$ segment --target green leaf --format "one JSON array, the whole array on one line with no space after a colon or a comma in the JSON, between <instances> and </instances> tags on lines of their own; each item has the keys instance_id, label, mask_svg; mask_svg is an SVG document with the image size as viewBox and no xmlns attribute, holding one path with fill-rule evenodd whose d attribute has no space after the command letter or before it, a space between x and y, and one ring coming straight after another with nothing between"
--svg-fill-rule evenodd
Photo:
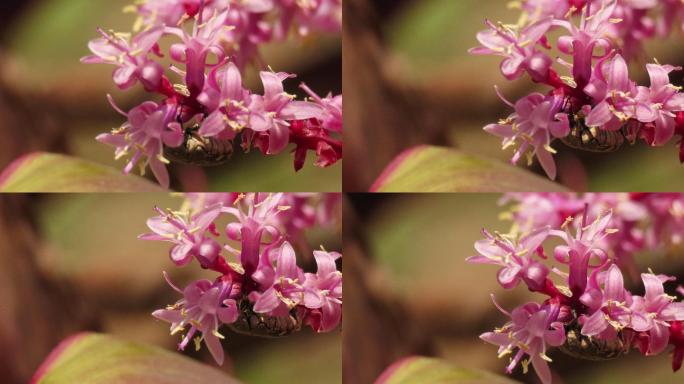
<instances>
[{"instance_id":1,"label":"green leaf","mask_svg":"<svg viewBox=\"0 0 684 384\"><path fill-rule=\"evenodd\" d=\"M371 188L371 192L486 192L565 191L564 187L525 170L494 160L486 159L445 148L425 146L420 146L408 150L398 156L383 172Z\"/></svg>"},{"instance_id":2,"label":"green leaf","mask_svg":"<svg viewBox=\"0 0 684 384\"><path fill-rule=\"evenodd\" d=\"M128 341L123 341L107 335L91 333L81 333L66 339L53 350L34 375L31 384L70 384L74 383L93 384L114 384L135 383L158 384L239 384L239 382L215 368L199 363L180 354L152 346Z\"/></svg>"},{"instance_id":3,"label":"green leaf","mask_svg":"<svg viewBox=\"0 0 684 384\"><path fill-rule=\"evenodd\" d=\"M375 384L515 384L518 382L494 374L469 368L456 367L451 365L447 362L439 359L420 357L408 357L398 361L385 370L382 375L378 378Z\"/></svg>"},{"instance_id":4,"label":"green leaf","mask_svg":"<svg viewBox=\"0 0 684 384\"><path fill-rule=\"evenodd\" d=\"M33 192L37 193L60 192L160 192L162 188L143 178L132 175L125 175L119 170L88 161L63 155L36 152L24 156L11 163L0 175L0 192Z\"/></svg>"}]
</instances>

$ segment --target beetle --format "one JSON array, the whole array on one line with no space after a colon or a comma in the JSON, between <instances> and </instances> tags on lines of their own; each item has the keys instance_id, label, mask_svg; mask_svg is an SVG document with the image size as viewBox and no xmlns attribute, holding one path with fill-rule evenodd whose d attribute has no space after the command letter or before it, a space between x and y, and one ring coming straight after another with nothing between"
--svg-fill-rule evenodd
<instances>
[{"instance_id":1,"label":"beetle","mask_svg":"<svg viewBox=\"0 0 684 384\"><path fill-rule=\"evenodd\" d=\"M247 300L244 299L237 302L239 314L237 321L228 326L237 333L270 338L285 337L302 329L302 319L297 314L294 308L287 316L277 317L256 313L253 310L253 304Z\"/></svg>"},{"instance_id":2,"label":"beetle","mask_svg":"<svg viewBox=\"0 0 684 384\"><path fill-rule=\"evenodd\" d=\"M569 135L561 139L563 143L572 148L593 152L604 153L614 152L621 148L627 141L631 144L635 143L633 138L637 134L633 132L628 123L623 125L619 130L611 131L606 130L595 127L588 127L585 123L584 117L577 114L570 114L570 131Z\"/></svg>"},{"instance_id":3,"label":"beetle","mask_svg":"<svg viewBox=\"0 0 684 384\"><path fill-rule=\"evenodd\" d=\"M183 145L175 148L164 147L164 153L165 157L172 161L188 164L206 167L223 165L231 159L233 152L233 142L229 140L222 140L211 137L204 137L198 134L200 125L196 125L185 129Z\"/></svg>"},{"instance_id":4,"label":"beetle","mask_svg":"<svg viewBox=\"0 0 684 384\"><path fill-rule=\"evenodd\" d=\"M581 334L581 327L575 319L573 322L566 326L566 342L558 349L571 356L580 359L596 361L602 361L615 359L621 355L628 353L628 348L623 339L622 331L619 331L615 339L610 341L598 339L594 337Z\"/></svg>"}]
</instances>

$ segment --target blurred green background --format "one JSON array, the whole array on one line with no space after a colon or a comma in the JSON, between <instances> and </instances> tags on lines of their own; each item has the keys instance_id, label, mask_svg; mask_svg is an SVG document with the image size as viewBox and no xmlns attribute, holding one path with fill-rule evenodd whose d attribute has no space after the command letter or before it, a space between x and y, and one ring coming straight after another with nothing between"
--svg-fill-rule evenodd
<instances>
[{"instance_id":1,"label":"blurred green background","mask_svg":"<svg viewBox=\"0 0 684 384\"><path fill-rule=\"evenodd\" d=\"M519 11L508 9L509 0L353 0L355 15L370 15L377 24L361 32L355 31L348 39L374 39L375 45L345 44L345 60L359 56L353 63L357 68L366 56L368 65L377 65L381 78L377 86L383 89L382 98L364 100L361 106L349 99L345 116L363 115L358 119L347 119L348 151L345 178L345 191L367 191L370 184L401 150L419 144L431 144L451 147L467 153L509 162L513 152L501 150L500 139L483 131L484 126L507 116L512 112L495 94L494 86L498 85L510 101L536 90L547 90L536 86L525 77L513 82L505 80L499 71L499 57L469 55L466 50L477 45L476 32L485 29L484 19L513 23L519 18ZM557 142L552 146L560 152L556 157L559 170L559 182L577 190L604 191L671 191L684 189L684 166L679 164L677 139L662 148L650 148L641 142L614 153L594 154L570 149ZM644 64L656 58L662 63L684 64L684 52L681 33L676 33L669 38L650 41L646 46L646 54L631 64L630 77L643 86L649 83ZM358 88L368 94L373 94L367 79L356 75L351 66L345 71L344 83L351 90ZM370 148L383 160L370 159L369 174L357 172ZM672 73L672 82L681 86L684 72ZM366 132L371 122L376 133L372 136ZM382 104L383 108L375 110L367 105ZM536 164L531 171L544 174ZM385 96L389 89L393 98ZM371 140L364 148L363 140ZM358 137L358 142L349 141Z\"/></svg>"},{"instance_id":2,"label":"blurred green background","mask_svg":"<svg viewBox=\"0 0 684 384\"><path fill-rule=\"evenodd\" d=\"M375 286L381 287L386 296L395 297L406 309L415 329L431 342L434 354L460 366L503 374L509 358L497 359L497 347L482 342L477 336L504 324L508 319L496 309L490 299L490 294L495 294L497 302L508 310L531 300L538 300L540 296L531 294L522 285L508 292L499 286L496 280L497 267L465 263L465 258L474 255L473 243L482 238L481 230L509 232L511 222L498 219L507 208L499 204L501 194L365 195L353 194L350 201L358 214L367 243L367 252L377 270L369 271ZM655 357L644 357L635 351L618 359L606 362L578 361L554 349L548 355L554 360L550 366L555 372L554 383L579 384L584 383L601 384L680 383L684 381L684 372L672 373L670 356L667 352ZM636 257L641 271L652 268L655 272L678 276L680 281L684 276L684 260L679 255L643 254ZM525 383L538 383L534 372L523 376L519 366L513 378ZM626 277L626 284L636 294L643 293L643 287ZM351 323L349 315L344 329L358 328L360 324ZM354 342L345 341L347 347Z\"/></svg>"},{"instance_id":3,"label":"blurred green background","mask_svg":"<svg viewBox=\"0 0 684 384\"><path fill-rule=\"evenodd\" d=\"M105 332L123 338L156 345L174 351L179 337L169 335L168 324L154 319L150 312L177 301L181 297L164 282L162 271L168 271L176 284L182 286L199 278L215 279L215 273L203 271L194 263L184 268L177 268L170 260L168 243L136 240L138 235L149 231L145 223L148 218L156 215L155 206L178 209L183 199L165 194L93 194L89 195L46 195L29 197L35 217L16 217L15 221L36 220L36 230L43 239L37 246L36 262L40 273L51 280L74 289L68 300L82 304L92 318L91 325L77 329ZM316 334L307 328L292 336L279 339L266 339L243 336L224 330L226 359L223 369L247 384L254 383L341 383L341 330L326 334ZM313 248L322 245L331 250L341 250L341 240L337 227L307 231L307 238ZM210 365L216 365L204 346L199 353L188 347L184 354L199 359ZM299 256L299 264L308 271L316 270L312 257ZM46 309L40 313L43 322L49 322L51 316ZM23 342L32 343L32 334L23 335ZM77 325L80 320L74 315L69 321ZM32 279L36 276L26 275L22 279ZM28 360L27 355L14 358ZM301 249L297 255L306 255Z\"/></svg>"},{"instance_id":4,"label":"blurred green background","mask_svg":"<svg viewBox=\"0 0 684 384\"><path fill-rule=\"evenodd\" d=\"M79 62L80 58L88 54L87 44L90 39L97 37L96 27L130 32L135 16L121 12L130 0L93 1L89 0L42 0L20 1L9 0L2 3L17 10L3 27L2 46L0 50L0 83L6 88L8 109L21 113L12 104L19 101L40 108L54 128L52 133L63 136L56 148L44 140L30 146L29 150L55 150L120 168L124 165L123 161L115 162L112 149L95 141L94 136L123 124L122 117L110 108L105 96L109 92L123 109L129 109L147 97L139 86L123 93L115 87L111 78L113 67L106 65L84 65ZM207 169L206 182L200 178L187 176L189 183L198 182L194 190L294 191L341 191L341 164L325 169L316 168L310 155L304 170L294 174L292 156L286 151L279 155L266 157L255 152L247 155L238 152L228 165ZM286 84L286 89L291 93L301 94L298 85L302 80L323 95L329 92L341 93L341 39L338 35L312 36L304 40L268 45L263 51L264 60L275 70L296 73L300 76ZM256 70L252 69L246 76L246 85L257 91L261 89ZM176 176L195 172L194 168L174 166L171 173ZM175 181L174 187L179 190L192 188ZM8 124L0 124L3 130L19 129ZM0 168L4 168L8 160L2 159ZM44 125L43 120L28 124ZM25 119L32 120L29 112Z\"/></svg>"}]
</instances>

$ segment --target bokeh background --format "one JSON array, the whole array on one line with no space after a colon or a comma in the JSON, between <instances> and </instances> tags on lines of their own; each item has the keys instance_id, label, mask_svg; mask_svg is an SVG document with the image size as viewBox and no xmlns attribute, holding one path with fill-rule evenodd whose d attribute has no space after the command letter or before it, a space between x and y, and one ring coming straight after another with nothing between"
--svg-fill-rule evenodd
<instances>
[{"instance_id":1,"label":"bokeh background","mask_svg":"<svg viewBox=\"0 0 684 384\"><path fill-rule=\"evenodd\" d=\"M481 128L509 115L511 111L495 94L493 86L498 84L506 96L513 101L537 88L525 78L512 82L506 81L499 72L499 58L468 55L467 50L477 45L476 33L485 28L483 19L488 18L494 21L515 22L519 14L508 9L506 0L345 0L343 75L346 99L345 120L346 163L344 173L344 190L348 192L366 192L388 163L405 149L422 143L451 147L467 153L508 162L513 152L501 150L500 139L485 133ZM574 190L611 191L670 191L684 188L684 168L678 161L678 149L674 140L663 148L648 148L643 142L606 155L577 151L556 143L559 181ZM631 77L640 84L648 85L648 77L643 64L656 56L661 63L684 64L684 44L681 32L666 40L652 41L647 44L645 57L632 65ZM684 72L672 74L673 83L681 85ZM543 174L539 166L535 166L531 171Z\"/></svg>"},{"instance_id":2,"label":"bokeh background","mask_svg":"<svg viewBox=\"0 0 684 384\"><path fill-rule=\"evenodd\" d=\"M0 169L22 154L37 150L65 153L121 169L124 161L114 161L113 149L95 141L94 136L123 124L122 118L108 104L105 95L110 92L121 108L128 109L145 100L146 95L140 87L121 93L110 80L113 67L105 65L84 65L79 62L80 57L88 54L87 42L97 36L96 27L130 32L135 16L121 12L131 0L3 0L0 5L0 129L3 138L0 142ZM171 170L173 181L172 188L179 190L341 191L341 163L325 170L315 167L311 155L303 170L295 175L292 156L286 151L277 156L266 157L254 151L250 154L237 153L228 165L206 169L206 177L191 166L173 166ZM296 73L300 76L286 84L286 91L301 95L298 85L301 80L323 95L328 92L341 93L341 39L339 35L316 35L300 41L269 45L263 49L265 60L274 70ZM256 71L252 70L246 78L246 85L255 90L262 89Z\"/></svg>"},{"instance_id":3,"label":"bokeh background","mask_svg":"<svg viewBox=\"0 0 684 384\"><path fill-rule=\"evenodd\" d=\"M146 219L155 215L154 206L177 209L182 202L182 198L161 194L93 194L89 195L8 195L0 197L0 343L3 347L0 353L0 382L10 384L26 383L47 354L65 337L80 331L105 332L124 339L152 344L174 351L179 338L169 335L168 324L153 319L151 312L177 301L180 297L164 281L161 271L167 270L175 283L181 286L203 277L212 279L216 276L196 267L177 268L169 260L167 243L136 240L139 234L147 232ZM242 336L224 329L226 358L223 369L246 384L273 383L341 383L341 330L326 334L316 334L308 328L289 337L274 339ZM306 233L311 246L323 245L330 250L341 250L340 226L336 228L315 229ZM198 353L189 347L183 354L215 367L214 362L204 346ZM307 271L315 271L315 261L300 249L299 264Z\"/></svg>"},{"instance_id":4,"label":"bokeh background","mask_svg":"<svg viewBox=\"0 0 684 384\"><path fill-rule=\"evenodd\" d=\"M499 205L501 194L401 194L353 194L348 196L344 212L345 274L346 281L355 283L345 285L345 327L343 336L344 382L364 384L373 382L385 368L401 357L415 355L438 356L457 366L485 370L503 375L509 358L497 359L497 348L480 340L477 336L504 324L508 319L495 308L489 297L494 293L499 304L508 309L538 298L521 286L507 292L496 283L496 266L468 264L464 259L475 254L473 243L481 238L481 228L506 232L510 229L510 221L499 220L499 215L507 209ZM671 384L684 382L684 372L672 373L670 356L666 353L655 357L644 358L637 351L608 362L579 361L554 350L549 354L556 384L633 384L652 383ZM650 267L656 272L684 278L684 250L678 249L664 254L640 254L636 258L640 270L645 271ZM513 378L523 383L540 383L534 373L523 375L519 366ZM643 285L626 277L626 286L636 294L643 294Z\"/></svg>"}]
</instances>

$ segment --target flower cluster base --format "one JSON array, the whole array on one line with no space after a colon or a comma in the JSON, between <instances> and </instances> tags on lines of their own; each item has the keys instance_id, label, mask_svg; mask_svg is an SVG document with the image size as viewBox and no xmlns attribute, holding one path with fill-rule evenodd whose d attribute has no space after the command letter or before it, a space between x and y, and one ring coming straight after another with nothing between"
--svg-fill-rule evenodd
<instances>
[{"instance_id":1,"label":"flower cluster base","mask_svg":"<svg viewBox=\"0 0 684 384\"><path fill-rule=\"evenodd\" d=\"M163 273L168 283L182 298L172 305L154 312L153 317L170 323L171 335L182 334L178 349L183 351L192 340L198 350L204 342L218 364L222 364L225 356L219 340L226 338L219 330L225 326L236 332L260 337L283 337L299 331L306 325L316 332L330 332L340 324L342 317L342 274L337 265L343 255L321 249L312 253L318 270L314 273L305 272L297 264L297 257L292 243L305 243L304 231L310 228L333 225L340 202L340 195L292 194L252 194L189 194L183 207L178 211L157 209L159 215L148 220L147 225L153 232L139 236L144 240L171 242L170 258L178 266L184 266L196 261L199 267L218 273L214 280L203 279L193 282L183 289L178 287ZM224 230L225 244L219 243L218 221L230 220ZM239 248L234 248L233 243L240 244Z\"/></svg>"}]
</instances>

